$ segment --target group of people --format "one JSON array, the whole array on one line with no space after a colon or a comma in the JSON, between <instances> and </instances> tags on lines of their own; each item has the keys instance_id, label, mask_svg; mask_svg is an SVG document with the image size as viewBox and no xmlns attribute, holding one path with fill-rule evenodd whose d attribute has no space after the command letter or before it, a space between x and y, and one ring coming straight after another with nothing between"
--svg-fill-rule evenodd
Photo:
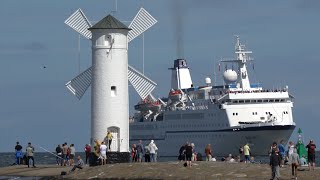
<instances>
[{"instance_id":1,"label":"group of people","mask_svg":"<svg viewBox=\"0 0 320 180\"><path fill-rule=\"evenodd\" d=\"M35 164L34 155L34 148L31 144L31 142L29 142L26 148L26 152L24 155L22 151L23 147L22 147L19 142L16 142L15 150L15 154L16 160L15 164L19 165L24 164L28 165L28 169L30 166L30 160L32 160L32 167L36 168Z\"/></svg>"},{"instance_id":2,"label":"group of people","mask_svg":"<svg viewBox=\"0 0 320 180\"><path fill-rule=\"evenodd\" d=\"M74 164L75 153L76 151L74 144L71 144L69 147L67 142L66 142L61 145L60 144L58 145L57 146L55 150L57 155L56 157L56 161L57 165L65 166L68 165L73 166Z\"/></svg>"},{"instance_id":3,"label":"group of people","mask_svg":"<svg viewBox=\"0 0 320 180\"><path fill-rule=\"evenodd\" d=\"M79 169L83 169L84 163L81 157L82 156L77 156L77 163L75 163L76 152L75 145L71 143L69 147L67 142L66 142L61 145L57 145L56 150L55 148L56 154L56 161L57 165L65 166L67 165L72 166L74 167L70 170L71 172L78 168ZM86 156L86 160L87 162L87 158Z\"/></svg>"},{"instance_id":4,"label":"group of people","mask_svg":"<svg viewBox=\"0 0 320 180\"><path fill-rule=\"evenodd\" d=\"M143 144L142 139L141 141L140 139L138 144L133 144L131 148L131 158L132 162L143 162L143 157L145 158L145 162L157 162L157 154L158 148L155 143L154 140L151 140L149 144L145 146Z\"/></svg>"},{"instance_id":5,"label":"group of people","mask_svg":"<svg viewBox=\"0 0 320 180\"><path fill-rule=\"evenodd\" d=\"M189 167L193 166L192 165L192 161L201 161L202 159L202 158L201 154L196 152L194 143L188 142L187 143L182 145L179 150L179 153L178 160L183 161L185 161L184 166Z\"/></svg>"},{"instance_id":6,"label":"group of people","mask_svg":"<svg viewBox=\"0 0 320 180\"><path fill-rule=\"evenodd\" d=\"M297 169L299 165L303 165L307 162L306 161L305 157L301 156L301 158L297 152L297 147L294 143L290 141L289 144L288 149L286 154L285 148L282 142L278 145L276 141L273 143L270 149L270 164L272 172L272 179L279 179L280 177L280 167L284 167L282 166L287 162L291 167L292 174L293 178L297 179ZM306 147L308 150L307 155L308 153L308 163L309 171L313 170L314 172L315 164L315 152L316 146L312 139Z\"/></svg>"},{"instance_id":7,"label":"group of people","mask_svg":"<svg viewBox=\"0 0 320 180\"><path fill-rule=\"evenodd\" d=\"M87 143L84 149L86 154L86 164L90 158L91 151L93 155L91 158L91 165L103 165L107 164L107 152L111 151L111 147L113 136L111 132L109 131L108 131L105 137L102 141L96 140L95 141L94 140L95 144L93 147L93 151L91 150L91 146L88 144Z\"/></svg>"}]
</instances>

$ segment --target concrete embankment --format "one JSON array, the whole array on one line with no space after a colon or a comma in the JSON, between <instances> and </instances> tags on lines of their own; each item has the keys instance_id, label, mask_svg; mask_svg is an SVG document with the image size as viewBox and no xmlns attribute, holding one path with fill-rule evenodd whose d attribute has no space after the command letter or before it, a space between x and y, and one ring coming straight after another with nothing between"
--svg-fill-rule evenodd
<instances>
[{"instance_id":1,"label":"concrete embankment","mask_svg":"<svg viewBox=\"0 0 320 180\"><path fill-rule=\"evenodd\" d=\"M214 179L270 179L271 175L270 167L266 164L254 164L236 163L214 162L194 162L191 168L184 167L182 162L161 162L159 163L133 163L111 164L93 167L86 167L81 170L77 170L65 176L60 176L61 171L69 171L72 167L48 166L40 166L36 168L27 168L24 166L16 166L0 168L0 176L24 176L43 177L46 179L58 179L62 178L75 179L151 179ZM300 167L298 171L298 179L318 179L319 177L320 169L316 168L316 171L308 171L307 168ZM291 167L283 167L281 170L281 179L291 179Z\"/></svg>"}]
</instances>

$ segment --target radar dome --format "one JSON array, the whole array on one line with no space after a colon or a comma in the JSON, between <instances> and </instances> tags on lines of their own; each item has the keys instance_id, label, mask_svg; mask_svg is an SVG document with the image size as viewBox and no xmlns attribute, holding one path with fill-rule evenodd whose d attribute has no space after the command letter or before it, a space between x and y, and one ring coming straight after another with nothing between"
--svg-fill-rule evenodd
<instances>
[{"instance_id":1,"label":"radar dome","mask_svg":"<svg viewBox=\"0 0 320 180\"><path fill-rule=\"evenodd\" d=\"M237 80L237 74L234 70L230 69L228 69L223 73L223 77L226 84L232 84L236 82Z\"/></svg>"},{"instance_id":2,"label":"radar dome","mask_svg":"<svg viewBox=\"0 0 320 180\"><path fill-rule=\"evenodd\" d=\"M205 78L205 83L208 85L212 84L211 83L211 79L208 77Z\"/></svg>"}]
</instances>

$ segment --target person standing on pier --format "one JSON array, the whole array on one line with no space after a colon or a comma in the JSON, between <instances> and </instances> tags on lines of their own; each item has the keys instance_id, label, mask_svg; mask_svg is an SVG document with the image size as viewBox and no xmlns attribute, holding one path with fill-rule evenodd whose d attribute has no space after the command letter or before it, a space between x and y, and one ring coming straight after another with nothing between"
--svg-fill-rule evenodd
<instances>
[{"instance_id":1,"label":"person standing on pier","mask_svg":"<svg viewBox=\"0 0 320 180\"><path fill-rule=\"evenodd\" d=\"M211 161L212 157L212 153L211 144L209 144L205 147L206 161Z\"/></svg>"},{"instance_id":2,"label":"person standing on pier","mask_svg":"<svg viewBox=\"0 0 320 180\"><path fill-rule=\"evenodd\" d=\"M285 145L284 147L283 142L284 144L283 139L278 146L279 152L279 154L281 158L281 167L283 167L286 153L285 152Z\"/></svg>"},{"instance_id":3,"label":"person standing on pier","mask_svg":"<svg viewBox=\"0 0 320 180\"><path fill-rule=\"evenodd\" d=\"M107 134L108 146L109 150L111 150L111 145L113 137L111 132L109 130Z\"/></svg>"},{"instance_id":4,"label":"person standing on pier","mask_svg":"<svg viewBox=\"0 0 320 180\"><path fill-rule=\"evenodd\" d=\"M155 143L154 144L154 140L151 140L150 144L149 145L150 152L151 162L156 162L156 154L157 156L156 152L158 149Z\"/></svg>"},{"instance_id":5,"label":"person standing on pier","mask_svg":"<svg viewBox=\"0 0 320 180\"><path fill-rule=\"evenodd\" d=\"M21 158L23 157L22 154L22 146L18 143L20 142L16 142L15 150L16 164L19 165L21 164Z\"/></svg>"},{"instance_id":6,"label":"person standing on pier","mask_svg":"<svg viewBox=\"0 0 320 180\"><path fill-rule=\"evenodd\" d=\"M31 159L33 163L33 166L35 169L36 165L35 167L34 152L34 148L29 141L27 148L26 147L27 162L28 167L29 169L30 159Z\"/></svg>"},{"instance_id":7,"label":"person standing on pier","mask_svg":"<svg viewBox=\"0 0 320 180\"><path fill-rule=\"evenodd\" d=\"M72 166L74 164L75 152L76 151L73 143L72 145L71 143L70 148L70 152L69 156L70 162L70 166Z\"/></svg>"},{"instance_id":8,"label":"person standing on pier","mask_svg":"<svg viewBox=\"0 0 320 180\"><path fill-rule=\"evenodd\" d=\"M186 155L187 167L191 168L190 167L192 166L191 161L193 150L193 146L192 148L191 143L188 143L186 147Z\"/></svg>"},{"instance_id":9,"label":"person standing on pier","mask_svg":"<svg viewBox=\"0 0 320 180\"><path fill-rule=\"evenodd\" d=\"M272 178L270 179L279 179L280 177L280 170L281 158L277 151L276 151L273 149L271 153L270 160L270 164L272 172Z\"/></svg>"},{"instance_id":10,"label":"person standing on pier","mask_svg":"<svg viewBox=\"0 0 320 180\"><path fill-rule=\"evenodd\" d=\"M86 161L85 159L86 164L88 164L88 160L90 155L91 150L91 146L88 144L86 144L84 149L86 156Z\"/></svg>"},{"instance_id":11,"label":"person standing on pier","mask_svg":"<svg viewBox=\"0 0 320 180\"><path fill-rule=\"evenodd\" d=\"M57 165L60 165L61 161L62 163L61 159L63 159L62 150L60 143L56 148L56 152L57 154L56 159Z\"/></svg>"},{"instance_id":12,"label":"person standing on pier","mask_svg":"<svg viewBox=\"0 0 320 180\"><path fill-rule=\"evenodd\" d=\"M139 142L136 147L137 153L137 160L138 162L142 162L142 160L144 152L144 147L142 143L142 140L139 140Z\"/></svg>"},{"instance_id":13,"label":"person standing on pier","mask_svg":"<svg viewBox=\"0 0 320 180\"><path fill-rule=\"evenodd\" d=\"M308 161L309 171L311 171L311 166L313 171L314 171L315 165L315 152L316 146L313 141L314 140L310 140L309 144L305 147L308 149Z\"/></svg>"},{"instance_id":14,"label":"person standing on pier","mask_svg":"<svg viewBox=\"0 0 320 180\"><path fill-rule=\"evenodd\" d=\"M243 147L245 160L244 161L245 163L249 163L250 161L250 150L249 143L245 143L247 144Z\"/></svg>"},{"instance_id":15,"label":"person standing on pier","mask_svg":"<svg viewBox=\"0 0 320 180\"><path fill-rule=\"evenodd\" d=\"M103 165L107 163L107 146L106 146L104 141L102 141L100 147L100 151L101 165Z\"/></svg>"}]
</instances>

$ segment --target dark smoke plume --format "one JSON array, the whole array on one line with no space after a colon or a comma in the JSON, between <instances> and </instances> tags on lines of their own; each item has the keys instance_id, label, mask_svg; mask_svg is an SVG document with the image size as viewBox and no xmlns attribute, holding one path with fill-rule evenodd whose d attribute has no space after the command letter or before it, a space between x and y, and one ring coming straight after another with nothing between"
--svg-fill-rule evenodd
<instances>
[{"instance_id":1,"label":"dark smoke plume","mask_svg":"<svg viewBox=\"0 0 320 180\"><path fill-rule=\"evenodd\" d=\"M173 26L174 30L174 36L176 43L176 52L177 58L184 58L184 27L185 19L187 12L187 8L185 8L185 5L182 0L173 0L172 3L171 9L172 13Z\"/></svg>"}]
</instances>

